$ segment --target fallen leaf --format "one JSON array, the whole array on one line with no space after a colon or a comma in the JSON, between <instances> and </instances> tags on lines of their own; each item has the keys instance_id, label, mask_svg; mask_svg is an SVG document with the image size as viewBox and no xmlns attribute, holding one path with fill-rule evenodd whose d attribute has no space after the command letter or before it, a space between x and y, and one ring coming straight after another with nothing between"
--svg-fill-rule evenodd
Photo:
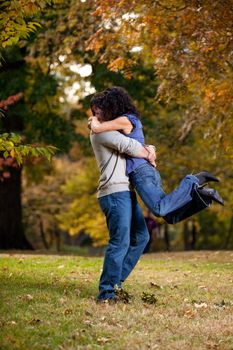
<instances>
[{"instance_id":1,"label":"fallen leaf","mask_svg":"<svg viewBox=\"0 0 233 350\"><path fill-rule=\"evenodd\" d=\"M109 338L103 337L99 338L97 340L98 343L104 344L108 342L109 342Z\"/></svg>"},{"instance_id":2,"label":"fallen leaf","mask_svg":"<svg viewBox=\"0 0 233 350\"><path fill-rule=\"evenodd\" d=\"M215 350L219 349L219 344L213 341L212 342L210 341L206 343L206 348L210 350Z\"/></svg>"},{"instance_id":3,"label":"fallen leaf","mask_svg":"<svg viewBox=\"0 0 233 350\"><path fill-rule=\"evenodd\" d=\"M150 284L151 286L156 288L157 289L163 289L163 287L153 282L150 282Z\"/></svg>"},{"instance_id":4,"label":"fallen leaf","mask_svg":"<svg viewBox=\"0 0 233 350\"><path fill-rule=\"evenodd\" d=\"M79 296L81 292L80 290L76 288L74 291L77 296Z\"/></svg>"},{"instance_id":5,"label":"fallen leaf","mask_svg":"<svg viewBox=\"0 0 233 350\"><path fill-rule=\"evenodd\" d=\"M122 310L124 313L127 307L126 305L123 305Z\"/></svg>"},{"instance_id":6,"label":"fallen leaf","mask_svg":"<svg viewBox=\"0 0 233 350\"><path fill-rule=\"evenodd\" d=\"M194 318L196 315L197 311L195 310L189 309L185 311L184 316L190 319Z\"/></svg>"},{"instance_id":7,"label":"fallen leaf","mask_svg":"<svg viewBox=\"0 0 233 350\"><path fill-rule=\"evenodd\" d=\"M204 285L200 285L199 287L198 285L198 289L206 289L208 288Z\"/></svg>"},{"instance_id":8,"label":"fallen leaf","mask_svg":"<svg viewBox=\"0 0 233 350\"><path fill-rule=\"evenodd\" d=\"M178 287L178 285L173 285L169 287L172 289L177 289Z\"/></svg>"},{"instance_id":9,"label":"fallen leaf","mask_svg":"<svg viewBox=\"0 0 233 350\"><path fill-rule=\"evenodd\" d=\"M27 294L21 297L23 298L21 299L29 301L33 300L33 296L29 294Z\"/></svg>"},{"instance_id":10,"label":"fallen leaf","mask_svg":"<svg viewBox=\"0 0 233 350\"><path fill-rule=\"evenodd\" d=\"M85 314L88 316L92 316L92 313L87 310L86 309Z\"/></svg>"},{"instance_id":11,"label":"fallen leaf","mask_svg":"<svg viewBox=\"0 0 233 350\"><path fill-rule=\"evenodd\" d=\"M92 324L93 323L89 320L85 320L84 323L91 326Z\"/></svg>"},{"instance_id":12,"label":"fallen leaf","mask_svg":"<svg viewBox=\"0 0 233 350\"><path fill-rule=\"evenodd\" d=\"M59 302L62 306L66 301L66 299L64 298L60 298L59 301Z\"/></svg>"},{"instance_id":13,"label":"fallen leaf","mask_svg":"<svg viewBox=\"0 0 233 350\"><path fill-rule=\"evenodd\" d=\"M29 324L38 324L40 321L40 319L33 318L33 319L29 321Z\"/></svg>"},{"instance_id":14,"label":"fallen leaf","mask_svg":"<svg viewBox=\"0 0 233 350\"><path fill-rule=\"evenodd\" d=\"M10 324L15 325L18 323L15 321L11 321Z\"/></svg>"},{"instance_id":15,"label":"fallen leaf","mask_svg":"<svg viewBox=\"0 0 233 350\"><path fill-rule=\"evenodd\" d=\"M207 308L209 306L204 302L200 303L194 303L194 307L198 309L205 308Z\"/></svg>"},{"instance_id":16,"label":"fallen leaf","mask_svg":"<svg viewBox=\"0 0 233 350\"><path fill-rule=\"evenodd\" d=\"M73 310L71 309L66 309L64 312L65 315L69 315L73 313Z\"/></svg>"},{"instance_id":17,"label":"fallen leaf","mask_svg":"<svg viewBox=\"0 0 233 350\"><path fill-rule=\"evenodd\" d=\"M80 337L80 333L78 332L76 332L72 334L71 338L74 340L78 339Z\"/></svg>"},{"instance_id":18,"label":"fallen leaf","mask_svg":"<svg viewBox=\"0 0 233 350\"><path fill-rule=\"evenodd\" d=\"M125 327L120 324L118 323L115 325L121 328L122 328Z\"/></svg>"}]
</instances>

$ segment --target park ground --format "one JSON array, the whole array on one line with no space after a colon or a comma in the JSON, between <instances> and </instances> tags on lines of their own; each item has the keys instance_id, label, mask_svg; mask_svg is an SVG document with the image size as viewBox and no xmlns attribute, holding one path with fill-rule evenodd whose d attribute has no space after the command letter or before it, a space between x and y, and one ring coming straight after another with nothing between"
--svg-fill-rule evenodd
<instances>
[{"instance_id":1,"label":"park ground","mask_svg":"<svg viewBox=\"0 0 233 350\"><path fill-rule=\"evenodd\" d=\"M129 304L119 303L114 305L96 304L97 287L102 264L102 258L80 256L9 253L0 254L0 273L1 277L0 296L0 349L5 350L21 349L26 350L54 349L65 350L90 349L133 349L159 349L164 350L183 349L233 349L233 252L213 252L162 253L143 256L126 283L125 288L133 297Z\"/></svg>"}]
</instances>

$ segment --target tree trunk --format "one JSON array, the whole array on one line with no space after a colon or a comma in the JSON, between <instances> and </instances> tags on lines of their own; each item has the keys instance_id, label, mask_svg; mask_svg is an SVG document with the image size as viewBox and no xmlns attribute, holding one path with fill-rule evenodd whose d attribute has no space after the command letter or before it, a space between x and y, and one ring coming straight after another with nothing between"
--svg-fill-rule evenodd
<instances>
[{"instance_id":1,"label":"tree trunk","mask_svg":"<svg viewBox=\"0 0 233 350\"><path fill-rule=\"evenodd\" d=\"M13 166L9 166L6 171L8 176L3 178L4 172L1 178L0 185L0 249L34 249L30 243L27 239L24 233L22 222L21 190L21 175L22 169L18 167Z\"/></svg>"},{"instance_id":2,"label":"tree trunk","mask_svg":"<svg viewBox=\"0 0 233 350\"><path fill-rule=\"evenodd\" d=\"M48 250L50 247L46 239L46 235L45 235L43 222L41 218L39 220L39 228L43 244L44 244L44 247Z\"/></svg>"},{"instance_id":3,"label":"tree trunk","mask_svg":"<svg viewBox=\"0 0 233 350\"><path fill-rule=\"evenodd\" d=\"M187 221L184 221L183 226L183 232L184 246L184 250L190 250L189 236L189 232L188 223Z\"/></svg>"},{"instance_id":4,"label":"tree trunk","mask_svg":"<svg viewBox=\"0 0 233 350\"><path fill-rule=\"evenodd\" d=\"M170 243L169 232L168 225L169 224L165 223L164 234L164 238L166 250L167 251L169 252L170 250Z\"/></svg>"},{"instance_id":5,"label":"tree trunk","mask_svg":"<svg viewBox=\"0 0 233 350\"><path fill-rule=\"evenodd\" d=\"M195 222L192 222L192 233L191 248L193 250L195 250L196 246L197 232L197 230Z\"/></svg>"},{"instance_id":6,"label":"tree trunk","mask_svg":"<svg viewBox=\"0 0 233 350\"><path fill-rule=\"evenodd\" d=\"M231 240L233 231L233 217L232 215L229 228L227 236L221 248L223 249L227 249Z\"/></svg>"},{"instance_id":7,"label":"tree trunk","mask_svg":"<svg viewBox=\"0 0 233 350\"><path fill-rule=\"evenodd\" d=\"M54 229L54 233L56 240L56 249L58 253L60 251L61 243L60 231L59 229L55 227Z\"/></svg>"}]
</instances>

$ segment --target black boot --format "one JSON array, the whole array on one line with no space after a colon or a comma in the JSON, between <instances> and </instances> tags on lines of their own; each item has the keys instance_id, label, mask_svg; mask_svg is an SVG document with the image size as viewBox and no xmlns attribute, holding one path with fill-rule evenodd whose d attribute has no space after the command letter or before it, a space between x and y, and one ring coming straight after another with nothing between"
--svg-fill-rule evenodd
<instances>
[{"instance_id":1,"label":"black boot","mask_svg":"<svg viewBox=\"0 0 233 350\"><path fill-rule=\"evenodd\" d=\"M203 171L201 172L193 175L197 177L199 181L199 185L201 186L206 183L212 181L217 182L221 181L219 179L214 176L214 175L207 171Z\"/></svg>"},{"instance_id":2,"label":"black boot","mask_svg":"<svg viewBox=\"0 0 233 350\"><path fill-rule=\"evenodd\" d=\"M220 195L215 189L209 188L197 188L197 191L203 199L207 198L212 200L222 205L224 205L224 201Z\"/></svg>"}]
</instances>

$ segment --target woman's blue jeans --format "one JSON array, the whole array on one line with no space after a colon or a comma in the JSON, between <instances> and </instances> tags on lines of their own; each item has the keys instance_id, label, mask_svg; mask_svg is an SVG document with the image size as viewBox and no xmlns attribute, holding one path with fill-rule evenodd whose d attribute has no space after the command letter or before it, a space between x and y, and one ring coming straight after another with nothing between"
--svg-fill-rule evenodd
<instances>
[{"instance_id":1,"label":"woman's blue jeans","mask_svg":"<svg viewBox=\"0 0 233 350\"><path fill-rule=\"evenodd\" d=\"M193 198L193 193L194 187L198 187L198 179L193 175L187 175L180 183L178 187L168 194L163 191L162 186L161 179L159 171L152 166L148 163L142 165L128 175L131 183L134 187L146 206L154 215L158 217L164 217L165 221L167 216L169 218L169 223L176 223L183 219L178 210L183 210L188 203L192 204ZM197 209L192 211L192 213L199 211L199 206ZM207 206L203 205L202 209Z\"/></svg>"},{"instance_id":2,"label":"woman's blue jeans","mask_svg":"<svg viewBox=\"0 0 233 350\"><path fill-rule=\"evenodd\" d=\"M98 300L114 298L115 294L114 289L115 286L121 287L121 283L126 279L138 261L149 239L149 235L141 209L137 201L135 192L123 191L110 194L99 198L99 203L102 210L105 214L110 237L105 254L103 269L100 279L99 286L99 291Z\"/></svg>"}]
</instances>

